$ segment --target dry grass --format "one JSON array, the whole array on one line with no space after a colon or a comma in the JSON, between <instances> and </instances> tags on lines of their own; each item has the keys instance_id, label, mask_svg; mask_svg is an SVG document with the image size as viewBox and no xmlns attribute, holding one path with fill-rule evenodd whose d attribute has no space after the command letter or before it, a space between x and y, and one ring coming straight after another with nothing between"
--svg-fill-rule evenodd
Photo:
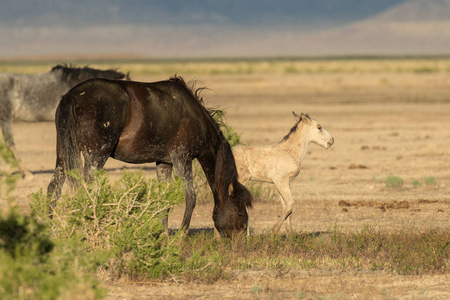
<instances>
[{"instance_id":1,"label":"dry grass","mask_svg":"<svg viewBox=\"0 0 450 300\"><path fill-rule=\"evenodd\" d=\"M399 229L392 231L368 226L360 230L344 233L336 227L327 232L314 234L307 233L289 234L285 236L259 235L248 237L241 236L231 240L214 240L211 234L201 234L188 238L183 245L188 267L183 278L187 280L213 281L226 278L230 275L226 270L270 270L278 272L282 275L293 271L305 270L342 271L373 271L377 270L389 273L407 275L444 274L450 271L450 266L448 262L450 257L450 233L445 230L430 230L426 232L419 233L410 228ZM202 268L202 272L197 272L200 266L209 266Z\"/></svg>"},{"instance_id":2,"label":"dry grass","mask_svg":"<svg viewBox=\"0 0 450 300\"><path fill-rule=\"evenodd\" d=\"M414 58L400 58L355 58L351 59L335 58L297 58L287 59L228 59L206 60L144 60L140 59L132 60L70 60L69 62L74 64L102 68L118 68L124 71L129 71L135 75L182 74L236 74L318 74L355 73L359 74L372 73L446 73L450 72L450 58L446 57ZM35 73L46 72L52 66L59 63L65 63L64 60L52 61L0 61L0 72L21 73Z\"/></svg>"}]
</instances>

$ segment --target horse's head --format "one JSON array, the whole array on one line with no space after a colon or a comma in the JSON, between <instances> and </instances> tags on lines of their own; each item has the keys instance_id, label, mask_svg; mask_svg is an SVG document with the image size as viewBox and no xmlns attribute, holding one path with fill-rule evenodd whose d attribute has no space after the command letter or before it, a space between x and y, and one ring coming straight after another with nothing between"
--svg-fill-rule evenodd
<instances>
[{"instance_id":1,"label":"horse's head","mask_svg":"<svg viewBox=\"0 0 450 300\"><path fill-rule=\"evenodd\" d=\"M309 138L310 142L313 142L327 149L331 147L334 143L334 139L315 119L311 118L308 114L297 115L294 111L293 114L297 122L305 124L309 128L308 133Z\"/></svg>"},{"instance_id":2,"label":"horse's head","mask_svg":"<svg viewBox=\"0 0 450 300\"><path fill-rule=\"evenodd\" d=\"M232 237L233 234L239 232L244 232L248 226L248 218L247 207L251 207L252 196L248 190L242 185L236 181L230 185L227 197L227 200L220 203L216 203L214 208L213 215L214 225L221 235L225 237Z\"/></svg>"}]
</instances>

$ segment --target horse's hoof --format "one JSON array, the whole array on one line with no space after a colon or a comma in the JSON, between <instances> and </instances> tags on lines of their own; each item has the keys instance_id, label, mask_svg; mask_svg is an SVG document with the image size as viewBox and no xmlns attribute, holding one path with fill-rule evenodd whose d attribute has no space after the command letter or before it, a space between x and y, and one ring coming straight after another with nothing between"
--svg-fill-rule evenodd
<instances>
[{"instance_id":1,"label":"horse's hoof","mask_svg":"<svg viewBox=\"0 0 450 300\"><path fill-rule=\"evenodd\" d=\"M24 171L22 172L21 173L22 179L27 180L27 181L32 179L34 178L34 174L29 171Z\"/></svg>"}]
</instances>

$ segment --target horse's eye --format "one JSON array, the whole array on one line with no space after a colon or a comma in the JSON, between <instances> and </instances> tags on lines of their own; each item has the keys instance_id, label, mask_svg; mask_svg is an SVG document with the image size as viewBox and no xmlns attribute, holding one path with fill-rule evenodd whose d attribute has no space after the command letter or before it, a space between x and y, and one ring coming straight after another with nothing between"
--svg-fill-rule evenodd
<instances>
[{"instance_id":1,"label":"horse's eye","mask_svg":"<svg viewBox=\"0 0 450 300\"><path fill-rule=\"evenodd\" d=\"M318 125L318 129L321 130L322 130L322 126L320 125Z\"/></svg>"}]
</instances>

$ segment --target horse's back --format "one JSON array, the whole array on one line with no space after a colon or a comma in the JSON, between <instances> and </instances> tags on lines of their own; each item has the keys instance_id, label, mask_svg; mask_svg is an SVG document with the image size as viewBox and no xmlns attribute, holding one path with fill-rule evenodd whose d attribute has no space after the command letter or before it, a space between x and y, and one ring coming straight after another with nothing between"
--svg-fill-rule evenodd
<instances>
[{"instance_id":1,"label":"horse's back","mask_svg":"<svg viewBox=\"0 0 450 300\"><path fill-rule=\"evenodd\" d=\"M194 156L199 155L201 146L210 138L201 105L183 85L170 80L152 83L145 83L129 81L98 79L91 79L77 85L66 94L61 102L73 103L77 118L79 132L83 132L83 138L86 144L93 140L108 144L114 143L114 152L110 155L117 159L131 163L139 163L156 161L160 160L164 161L168 160L168 154L176 150Z\"/></svg>"}]
</instances>

